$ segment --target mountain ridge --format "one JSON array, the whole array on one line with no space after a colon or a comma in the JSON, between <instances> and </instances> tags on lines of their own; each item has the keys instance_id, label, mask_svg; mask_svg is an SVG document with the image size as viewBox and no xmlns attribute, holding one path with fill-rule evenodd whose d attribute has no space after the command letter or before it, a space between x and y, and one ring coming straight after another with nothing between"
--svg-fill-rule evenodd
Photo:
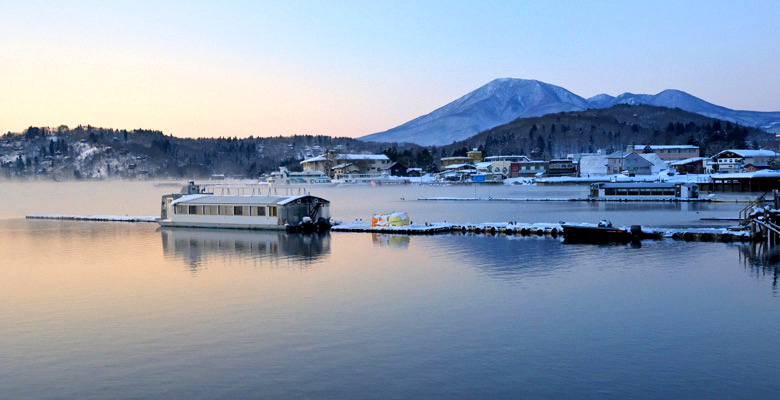
<instances>
[{"instance_id":1,"label":"mountain ridge","mask_svg":"<svg viewBox=\"0 0 780 400\"><path fill-rule=\"evenodd\" d=\"M731 109L716 105L677 89L666 89L654 95L625 92L617 96L601 94L586 99L562 87L536 80L512 78L498 78L433 111L391 129L357 138L366 141L391 142L407 142L425 146L434 145L445 145L466 139L488 129L508 123L516 119L532 117L561 112L608 108L618 104L655 106L659 107L676 108L714 118L764 130L771 133L780 133L780 112L765 112Z\"/></svg>"}]
</instances>

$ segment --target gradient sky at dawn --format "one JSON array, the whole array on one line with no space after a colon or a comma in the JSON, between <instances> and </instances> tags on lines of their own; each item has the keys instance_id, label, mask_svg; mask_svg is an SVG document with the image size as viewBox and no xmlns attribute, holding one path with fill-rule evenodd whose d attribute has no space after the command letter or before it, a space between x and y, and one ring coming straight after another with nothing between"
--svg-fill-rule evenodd
<instances>
[{"instance_id":1,"label":"gradient sky at dawn","mask_svg":"<svg viewBox=\"0 0 780 400\"><path fill-rule=\"evenodd\" d=\"M540 1L397 1L385 2L333 1L204 2L194 1L115 2L97 1L0 1L0 132L19 132L29 126L87 125L129 129L138 128L157 129L180 137L257 136L320 134L355 137L382 131L429 112L498 77L536 79L564 87L585 98L601 93L655 93L671 87L730 108L780 112L780 1L665 1L643 2L602 1L584 2Z\"/></svg>"}]
</instances>

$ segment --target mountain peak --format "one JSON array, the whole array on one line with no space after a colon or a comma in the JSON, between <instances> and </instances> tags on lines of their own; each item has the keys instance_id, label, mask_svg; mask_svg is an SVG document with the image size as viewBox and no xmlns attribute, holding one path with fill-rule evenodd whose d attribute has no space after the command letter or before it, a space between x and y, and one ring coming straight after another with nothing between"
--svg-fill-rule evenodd
<instances>
[{"instance_id":1,"label":"mountain peak","mask_svg":"<svg viewBox=\"0 0 780 400\"><path fill-rule=\"evenodd\" d=\"M607 94L601 94L585 99L561 87L535 80L505 77L495 79L440 108L386 131L364 136L360 140L384 142L407 142L422 145L441 145L463 140L483 131L512 121L518 118L534 117L552 113L586 110L592 108L607 108L617 104L648 105L680 109L767 130L771 132L780 131L780 112L768 113L732 110L712 104L680 90L668 89L653 95L626 92L614 97Z\"/></svg>"},{"instance_id":2,"label":"mountain peak","mask_svg":"<svg viewBox=\"0 0 780 400\"><path fill-rule=\"evenodd\" d=\"M536 80L512 78L497 78L440 108L390 130L362 137L362 140L390 142L408 142L423 145L441 145L465 139L485 130L522 117L529 117L564 111L584 110L590 107L590 103L583 98L574 94L563 88Z\"/></svg>"}]
</instances>

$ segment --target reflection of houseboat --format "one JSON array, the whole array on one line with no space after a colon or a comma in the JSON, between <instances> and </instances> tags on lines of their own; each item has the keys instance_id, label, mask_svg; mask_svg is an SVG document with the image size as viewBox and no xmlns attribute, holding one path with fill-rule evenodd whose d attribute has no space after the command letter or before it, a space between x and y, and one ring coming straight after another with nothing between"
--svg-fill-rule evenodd
<instances>
[{"instance_id":1,"label":"reflection of houseboat","mask_svg":"<svg viewBox=\"0 0 780 400\"><path fill-rule=\"evenodd\" d=\"M319 185L332 186L338 184L332 181L324 172L307 169L301 172L292 172L285 168L280 166L280 171L271 173L271 176L267 179L267 183L277 186L300 186Z\"/></svg>"},{"instance_id":2,"label":"reflection of houseboat","mask_svg":"<svg viewBox=\"0 0 780 400\"><path fill-rule=\"evenodd\" d=\"M688 182L670 183L661 182L643 183L630 182L628 183L593 183L590 187L590 198L615 198L638 199L649 198L676 199L685 199L698 198L699 189L697 184Z\"/></svg>"},{"instance_id":3,"label":"reflection of houseboat","mask_svg":"<svg viewBox=\"0 0 780 400\"><path fill-rule=\"evenodd\" d=\"M171 229L162 228L161 233L164 253L198 264L204 262L213 257L233 256L253 260L259 260L265 257L288 257L304 260L315 260L330 252L330 233L298 234L290 234L278 231L243 231L239 230L215 232L211 229L181 228Z\"/></svg>"},{"instance_id":4,"label":"reflection of houseboat","mask_svg":"<svg viewBox=\"0 0 780 400\"><path fill-rule=\"evenodd\" d=\"M160 225L171 227L194 227L217 228L285 230L294 231L321 231L330 229L330 220L329 201L312 195L292 196L220 196L205 192L197 185L191 182L180 193L162 196Z\"/></svg>"}]
</instances>

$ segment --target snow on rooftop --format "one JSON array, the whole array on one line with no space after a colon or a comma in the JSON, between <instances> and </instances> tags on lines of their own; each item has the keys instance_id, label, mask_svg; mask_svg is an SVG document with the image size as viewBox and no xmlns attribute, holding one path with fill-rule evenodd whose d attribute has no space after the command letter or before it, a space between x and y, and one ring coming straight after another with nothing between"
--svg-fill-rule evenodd
<instances>
[{"instance_id":1,"label":"snow on rooftop","mask_svg":"<svg viewBox=\"0 0 780 400\"><path fill-rule=\"evenodd\" d=\"M306 159L300 162L300 164L313 162L322 161L326 161L327 159L325 155L320 155L315 157Z\"/></svg>"},{"instance_id":2,"label":"snow on rooftop","mask_svg":"<svg viewBox=\"0 0 780 400\"><path fill-rule=\"evenodd\" d=\"M712 157L715 158L725 153L730 152L738 155L742 157L775 157L780 156L780 154L770 150L758 150L736 149L728 149L720 152Z\"/></svg>"},{"instance_id":3,"label":"snow on rooftop","mask_svg":"<svg viewBox=\"0 0 780 400\"><path fill-rule=\"evenodd\" d=\"M686 149L695 150L699 148L698 146L688 145L650 145L649 146L652 150L675 149ZM640 144L634 145L633 146L635 150L640 150L646 148L648 145Z\"/></svg>"},{"instance_id":4,"label":"snow on rooftop","mask_svg":"<svg viewBox=\"0 0 780 400\"><path fill-rule=\"evenodd\" d=\"M471 164L454 164L444 167L444 169L449 169L449 170L467 167L470 168L475 168L475 166Z\"/></svg>"},{"instance_id":5,"label":"snow on rooftop","mask_svg":"<svg viewBox=\"0 0 780 400\"><path fill-rule=\"evenodd\" d=\"M670 166L675 166L684 165L695 162L698 162L709 159L708 157L695 157L691 158L674 161L669 163Z\"/></svg>"},{"instance_id":6,"label":"snow on rooftop","mask_svg":"<svg viewBox=\"0 0 780 400\"><path fill-rule=\"evenodd\" d=\"M386 155L382 154L340 154L335 157L339 160L390 160Z\"/></svg>"}]
</instances>

